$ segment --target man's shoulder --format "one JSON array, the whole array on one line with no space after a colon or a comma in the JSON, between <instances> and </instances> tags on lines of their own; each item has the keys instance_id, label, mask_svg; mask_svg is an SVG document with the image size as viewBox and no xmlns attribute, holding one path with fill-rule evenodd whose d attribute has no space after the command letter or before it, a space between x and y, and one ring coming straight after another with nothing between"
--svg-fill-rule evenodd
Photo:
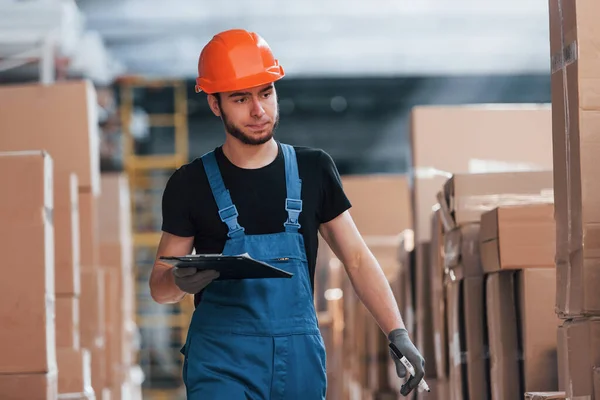
<instances>
[{"instance_id":1,"label":"man's shoulder","mask_svg":"<svg viewBox=\"0 0 600 400\"><path fill-rule=\"evenodd\" d=\"M195 181L200 177L204 175L204 167L202 161L200 157L199 157L192 160L176 169L172 175L172 179L175 179L179 181L185 182L190 180Z\"/></svg>"},{"instance_id":2,"label":"man's shoulder","mask_svg":"<svg viewBox=\"0 0 600 400\"><path fill-rule=\"evenodd\" d=\"M297 158L299 163L309 163L316 166L321 164L324 157L328 157L327 153L323 150L319 148L310 147L306 146L293 146L296 152Z\"/></svg>"}]
</instances>

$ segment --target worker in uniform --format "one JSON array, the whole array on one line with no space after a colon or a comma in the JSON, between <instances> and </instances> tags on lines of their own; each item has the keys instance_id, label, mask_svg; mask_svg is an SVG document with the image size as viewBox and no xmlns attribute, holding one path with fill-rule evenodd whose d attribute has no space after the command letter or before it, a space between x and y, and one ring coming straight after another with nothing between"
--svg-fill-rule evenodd
<instances>
[{"instance_id":1,"label":"worker in uniform","mask_svg":"<svg viewBox=\"0 0 600 400\"><path fill-rule=\"evenodd\" d=\"M343 190L339 174L331 157L325 151L304 147L294 147L275 140L274 134L278 121L278 102L274 83L284 77L284 71L265 40L256 33L235 29L216 34L200 53L196 91L206 93L210 110L223 121L226 134L223 145L176 170L167 182L163 195L162 235L150 280L151 293L154 300L162 304L179 302L187 293L195 297L195 307L184 349L183 377L189 400L325 400L327 383L325 346L319 330L313 298L314 277L319 232L342 262L356 292L386 335L415 367L415 375L408 380L407 393L415 388L424 375L424 360L409 337L389 285L378 263L364 242L349 213L351 205ZM234 255L245 254L293 274L293 278L218 280L218 272L174 267L160 260L160 256L181 256L191 254L194 248L196 253ZM405 374L395 357L399 377Z\"/></svg>"}]
</instances>

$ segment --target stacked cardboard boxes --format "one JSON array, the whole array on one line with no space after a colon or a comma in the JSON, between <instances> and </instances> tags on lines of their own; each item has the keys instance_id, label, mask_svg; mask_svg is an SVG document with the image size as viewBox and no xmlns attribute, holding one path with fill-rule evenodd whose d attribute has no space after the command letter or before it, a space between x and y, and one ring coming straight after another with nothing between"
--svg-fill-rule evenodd
<instances>
[{"instance_id":1,"label":"stacked cardboard boxes","mask_svg":"<svg viewBox=\"0 0 600 400\"><path fill-rule=\"evenodd\" d=\"M135 362L134 333L132 329L135 325L133 263L129 186L127 176L121 173L107 173L101 175L101 195L98 209L100 257L100 262L104 269L105 277L105 324L107 356L105 373L107 385L111 390L114 399L120 399L127 386L129 373Z\"/></svg>"},{"instance_id":2,"label":"stacked cardboard boxes","mask_svg":"<svg viewBox=\"0 0 600 400\"><path fill-rule=\"evenodd\" d=\"M51 186L55 244L52 244L52 265L54 278L52 288L52 314L56 313L56 323L52 317L58 377L58 398L117 398L108 376L107 319L106 291L117 290L111 274L101 267L98 216L100 181L98 156L96 103L94 87L87 81L69 81L50 85L27 84L3 86L0 90L0 131L15 133L0 136L0 151L26 151L32 148L46 150L54 164ZM27 316L28 309L22 308L19 313ZM128 371L124 376L129 380L132 374ZM20 215L16 208L11 214ZM14 348L25 348L11 343ZM14 172L14 168L1 171ZM20 177L23 182L27 182L27 178ZM14 183L11 187L20 188ZM29 293L42 293L36 290Z\"/></svg>"},{"instance_id":3,"label":"stacked cardboard boxes","mask_svg":"<svg viewBox=\"0 0 600 400\"><path fill-rule=\"evenodd\" d=\"M490 358L495 356L494 350L500 350L487 340L499 339L501 349L503 339L497 325L486 328L486 318L491 322L498 318L499 309L490 309L489 300L486 308L485 299L490 300L490 282L486 282L479 249L481 211L503 204L512 204L522 201L534 202L552 201L552 172L522 172L517 173L467 174L457 174L447 181L439 197L444 227L444 244L448 309L449 354L451 367L449 377L451 399L474 398L487 398L491 387L493 399L512 398L494 396L495 389L504 390L501 383L495 381L493 375L488 378L488 364L495 373L495 359L488 359L488 346ZM516 338L513 344L513 353L517 353ZM496 305L499 300L494 298L492 305ZM514 370L518 379L518 367Z\"/></svg>"},{"instance_id":4,"label":"stacked cardboard boxes","mask_svg":"<svg viewBox=\"0 0 600 400\"><path fill-rule=\"evenodd\" d=\"M326 342L329 384L327 397L333 399L395 399L401 384L387 346L387 339L371 315L358 298L341 262L321 237L317 261L315 284L315 305L319 315L322 334ZM410 203L408 178L403 175L380 175L376 176L343 176L344 188L353 206L350 212L367 245L382 267L384 275L395 292L399 289L400 266L398 256L401 243L400 232L411 226ZM372 207L372 198L380 199L378 208Z\"/></svg>"},{"instance_id":5,"label":"stacked cardboard boxes","mask_svg":"<svg viewBox=\"0 0 600 400\"><path fill-rule=\"evenodd\" d=\"M416 242L428 241L432 238L430 223L432 208L437 202L436 196L440 189L452 174L461 173L499 172L528 169L548 170L552 169L551 112L549 105L515 104L496 105L430 106L413 107L410 118L411 142L412 149L413 209Z\"/></svg>"},{"instance_id":6,"label":"stacked cardboard boxes","mask_svg":"<svg viewBox=\"0 0 600 400\"><path fill-rule=\"evenodd\" d=\"M550 45L552 64L552 76L551 80L554 162L557 285L556 310L563 323L559 331L559 374L561 386L566 392L567 398L599 399L600 384L596 370L600 365L600 348L598 340L600 336L600 297L598 290L600 283L600 232L597 227L600 222L600 187L598 181L600 166L596 160L599 151L600 97L598 49L600 41L597 22L600 17L600 4L591 0L571 1L549 0L550 28Z\"/></svg>"},{"instance_id":7,"label":"stacked cardboard boxes","mask_svg":"<svg viewBox=\"0 0 600 400\"><path fill-rule=\"evenodd\" d=\"M80 316L87 316L88 305L85 301L84 278L82 264L93 252L89 245L89 202L99 191L99 173L95 102L95 91L89 82L75 81L46 86L34 84L3 86L0 90L0 131L16 133L0 137L0 151L28 150L32 148L44 149L50 154L55 163L53 192L56 208L54 223L56 228L55 273L57 278L55 287L57 302L56 328L60 395L70 395L77 392L80 398L93 397L94 393L89 386L87 375L91 367L85 363L94 362L92 352L83 341L86 323Z\"/></svg>"},{"instance_id":8,"label":"stacked cardboard boxes","mask_svg":"<svg viewBox=\"0 0 600 400\"><path fill-rule=\"evenodd\" d=\"M528 204L517 206L501 206L483 214L481 220L481 233L479 239L483 270L486 274L486 299L490 357L490 376L493 399L507 399L518 398L525 392L537 392L558 390L558 374L556 333L559 325L553 307L556 291L556 270L554 264L555 238L554 204Z\"/></svg>"},{"instance_id":9,"label":"stacked cardboard boxes","mask_svg":"<svg viewBox=\"0 0 600 400\"><path fill-rule=\"evenodd\" d=\"M480 242L494 242L488 233L484 240L481 235L490 231L489 220L496 211L524 207L540 207L547 212L552 208L553 196L551 122L550 107L531 105L481 105L450 107L416 107L411 116L411 132L413 151L413 207L416 235L416 261L428 257L428 272L417 266L416 299L416 339L420 350L427 357L426 378L433 392L427 394L417 393L417 398L461 399L465 398L514 399L523 398L525 390L548 391L557 389L552 381L556 374L556 341L553 336L557 328L557 321L547 300L554 295L546 289L555 275L554 265L541 255L532 252L529 259L504 274L493 268L484 269ZM520 228L537 235L537 243L548 241L548 218L543 232L537 221L524 221ZM508 367L516 380L507 385L504 373ZM531 338L540 334L540 347L532 346ZM504 252L508 260L516 250L514 245ZM482 215L487 214L488 223L482 223ZM540 308L538 313L532 313L532 307ZM538 282L546 285L539 289Z\"/></svg>"},{"instance_id":10,"label":"stacked cardboard boxes","mask_svg":"<svg viewBox=\"0 0 600 400\"><path fill-rule=\"evenodd\" d=\"M3 258L0 285L0 300L2 304L0 311L0 355L0 398L21 399L58 399L57 363L55 329L55 301L54 232L52 217L54 207L53 194L53 158L44 151L0 152L0 186L4 189L0 198L0 218L2 225L0 248Z\"/></svg>"}]
</instances>

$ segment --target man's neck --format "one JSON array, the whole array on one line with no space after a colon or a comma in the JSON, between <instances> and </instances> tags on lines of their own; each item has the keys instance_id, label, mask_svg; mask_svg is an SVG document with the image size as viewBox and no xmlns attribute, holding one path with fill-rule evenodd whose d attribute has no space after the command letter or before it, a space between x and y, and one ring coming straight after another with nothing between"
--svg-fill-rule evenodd
<instances>
[{"instance_id":1,"label":"man's neck","mask_svg":"<svg viewBox=\"0 0 600 400\"><path fill-rule=\"evenodd\" d=\"M276 142L273 138L264 144L258 145L247 145L234 138L227 138L222 147L223 153L231 163L240 168L247 169L256 169L261 168L273 162L277 156L278 152L278 147Z\"/></svg>"}]
</instances>

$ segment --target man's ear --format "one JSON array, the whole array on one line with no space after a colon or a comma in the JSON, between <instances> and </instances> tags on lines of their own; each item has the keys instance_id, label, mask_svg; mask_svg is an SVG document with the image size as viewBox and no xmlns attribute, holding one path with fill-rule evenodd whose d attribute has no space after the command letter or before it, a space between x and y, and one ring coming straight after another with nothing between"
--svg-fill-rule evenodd
<instances>
[{"instance_id":1,"label":"man's ear","mask_svg":"<svg viewBox=\"0 0 600 400\"><path fill-rule=\"evenodd\" d=\"M221 116L221 112L219 103L219 99L216 97L220 95L218 94L209 94L207 97L207 101L211 110L215 116L219 117Z\"/></svg>"}]
</instances>

